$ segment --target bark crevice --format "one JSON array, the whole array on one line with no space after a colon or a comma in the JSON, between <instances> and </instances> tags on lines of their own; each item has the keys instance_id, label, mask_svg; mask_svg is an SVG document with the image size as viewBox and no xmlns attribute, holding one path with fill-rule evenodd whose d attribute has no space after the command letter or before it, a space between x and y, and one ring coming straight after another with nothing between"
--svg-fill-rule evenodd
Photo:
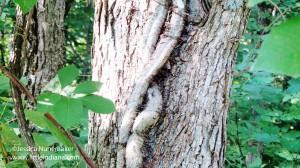
<instances>
[{"instance_id":1,"label":"bark crevice","mask_svg":"<svg viewBox=\"0 0 300 168\"><path fill-rule=\"evenodd\" d=\"M90 114L89 135L89 149L90 153L100 167L209 167L222 167L224 162L224 153L226 133L226 117L229 103L228 99L234 55L238 44L229 40L233 38L240 38L246 21L248 11L244 4L236 9L224 10L223 5L230 2L213 1L206 12L207 16L198 13L195 17L203 17L200 23L190 20L191 13L186 14L197 8L185 9L193 1L176 0L168 1L164 0L154 1L118 1L114 7L114 11L119 11L120 15L114 18L114 25L107 28L115 31L103 31L104 20L99 8L102 8L100 0L96 2L95 18L101 18L95 20L93 70L93 79L105 83L99 93L116 101L117 113L106 115ZM142 150L143 160L142 165L139 157L138 164L132 166L126 163L126 145L129 137L134 134L133 128L134 122L139 113L142 114L146 108L139 109L139 105L147 105L148 100L144 98L149 87L157 84L162 95L162 109L157 122L142 139L142 143L137 143L137 149ZM177 33L171 30L176 26L180 26Z\"/></svg>"}]
</instances>

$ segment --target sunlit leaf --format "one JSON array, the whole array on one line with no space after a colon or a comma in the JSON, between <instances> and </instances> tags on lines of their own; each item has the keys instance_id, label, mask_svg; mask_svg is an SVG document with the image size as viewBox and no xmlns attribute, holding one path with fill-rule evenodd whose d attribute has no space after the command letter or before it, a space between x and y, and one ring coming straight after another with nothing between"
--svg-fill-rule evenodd
<instances>
[{"instance_id":1,"label":"sunlit leaf","mask_svg":"<svg viewBox=\"0 0 300 168\"><path fill-rule=\"evenodd\" d=\"M7 77L0 75L0 93L2 91L9 90L10 89L9 80Z\"/></svg>"},{"instance_id":2,"label":"sunlit leaf","mask_svg":"<svg viewBox=\"0 0 300 168\"><path fill-rule=\"evenodd\" d=\"M80 123L80 119L82 118L83 114L83 106L81 101L80 100L66 97L62 97L62 99L54 105L53 109L55 118L57 119L60 124L66 128L70 128L70 127Z\"/></svg>"},{"instance_id":3,"label":"sunlit leaf","mask_svg":"<svg viewBox=\"0 0 300 168\"><path fill-rule=\"evenodd\" d=\"M92 81L86 81L82 83L77 86L74 92L75 93L90 94L98 91L101 85L101 83L100 82Z\"/></svg>"},{"instance_id":4,"label":"sunlit leaf","mask_svg":"<svg viewBox=\"0 0 300 168\"><path fill-rule=\"evenodd\" d=\"M34 6L37 2L37 0L14 0L16 4L18 4L23 12L24 13L26 13L30 11Z\"/></svg>"},{"instance_id":5,"label":"sunlit leaf","mask_svg":"<svg viewBox=\"0 0 300 168\"><path fill-rule=\"evenodd\" d=\"M69 147L72 147L73 145L70 141L60 129L58 128L51 122L47 119L46 118L47 127L52 134L53 135L63 144Z\"/></svg>"},{"instance_id":6,"label":"sunlit leaf","mask_svg":"<svg viewBox=\"0 0 300 168\"><path fill-rule=\"evenodd\" d=\"M77 78L79 74L79 70L73 65L69 65L71 66L67 66L62 69L58 72L58 76L62 87L63 88L68 85L69 85Z\"/></svg>"},{"instance_id":7,"label":"sunlit leaf","mask_svg":"<svg viewBox=\"0 0 300 168\"><path fill-rule=\"evenodd\" d=\"M37 107L37 111L46 112L52 112L53 110L54 105L61 100L62 96L58 94L47 91L45 92L44 92L40 95L38 96L37 101L38 99L37 103L38 101Z\"/></svg>"},{"instance_id":8,"label":"sunlit leaf","mask_svg":"<svg viewBox=\"0 0 300 168\"><path fill-rule=\"evenodd\" d=\"M289 19L285 22L278 26L273 28L270 34L266 36L265 40L264 40L261 48L259 51L259 55L254 66L254 70L262 70L274 73L289 75L295 77L300 77L300 45L300 17L294 17L296 18Z\"/></svg>"},{"instance_id":9,"label":"sunlit leaf","mask_svg":"<svg viewBox=\"0 0 300 168\"><path fill-rule=\"evenodd\" d=\"M12 146L17 145L15 146L19 146L23 145L23 142L21 140L16 134L13 129L8 126L9 125L4 124L0 124L0 132L3 143L8 144Z\"/></svg>"},{"instance_id":10,"label":"sunlit leaf","mask_svg":"<svg viewBox=\"0 0 300 168\"><path fill-rule=\"evenodd\" d=\"M44 114L40 112L36 111L26 111L26 114L25 112L27 119L28 119L33 123L40 127L45 128L47 127L46 120L45 122L46 118L45 119Z\"/></svg>"},{"instance_id":11,"label":"sunlit leaf","mask_svg":"<svg viewBox=\"0 0 300 168\"><path fill-rule=\"evenodd\" d=\"M112 101L103 97L95 95L90 95L82 97L79 99L82 100L84 106L86 106L86 107L94 112L98 113L107 114L111 113L116 111L116 110Z\"/></svg>"}]
</instances>

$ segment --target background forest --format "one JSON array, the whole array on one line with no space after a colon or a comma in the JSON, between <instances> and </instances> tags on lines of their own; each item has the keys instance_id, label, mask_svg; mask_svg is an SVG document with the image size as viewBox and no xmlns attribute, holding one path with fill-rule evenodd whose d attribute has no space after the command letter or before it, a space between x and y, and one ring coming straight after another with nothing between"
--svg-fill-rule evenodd
<instances>
[{"instance_id":1,"label":"background forest","mask_svg":"<svg viewBox=\"0 0 300 168\"><path fill-rule=\"evenodd\" d=\"M277 167L286 168L300 167L300 77L300 55L290 60L275 59L272 54L277 53L281 54L289 51L289 46L299 49L295 52L299 55L300 41L300 2L296 0L254 0L249 2L251 12L243 39L235 39L240 41L240 46L237 55L233 84L231 91L231 106L228 118L226 160L226 167L230 168L247 167ZM62 92L61 88L57 87L57 82L64 83L66 95L71 97L77 94L93 93L101 84L91 82L91 54L93 19L93 5L83 0L68 0L69 10L65 18L65 64L67 68L62 69L46 91L38 97L38 100L54 100L58 93ZM4 75L0 75L0 142L1 158L0 167L19 167L28 167L24 161L10 161L12 156L24 155L24 151L12 153L14 144L24 145L18 134L18 126L14 114L14 105L10 93L9 81ZM8 65L10 52L10 44L16 19L16 4L23 1L1 0L0 7L0 61L2 66ZM62 134L42 129L44 126L37 113L29 114L28 118L39 127L32 127L35 141L42 146L61 146L69 143ZM71 132L76 142L84 149L87 142L87 115L80 116L80 121L72 115L71 119L61 116L56 116L63 126ZM84 162L80 160L46 160L46 167L84 167ZM76 151L54 151L50 154L59 156L64 155L77 156ZM89 99L82 111L90 109L96 111L104 107L91 107L89 102L97 101ZM69 83L67 76L76 79L79 84ZM50 108L39 103L38 109ZM59 110L66 107L57 105ZM114 108L108 105L103 105L107 108ZM256 58L261 53L261 59ZM25 85L27 80L21 80ZM24 5L23 10L29 9ZM260 50L265 41L265 46ZM72 110L76 110L76 106ZM74 66L78 67L79 71Z\"/></svg>"}]
</instances>

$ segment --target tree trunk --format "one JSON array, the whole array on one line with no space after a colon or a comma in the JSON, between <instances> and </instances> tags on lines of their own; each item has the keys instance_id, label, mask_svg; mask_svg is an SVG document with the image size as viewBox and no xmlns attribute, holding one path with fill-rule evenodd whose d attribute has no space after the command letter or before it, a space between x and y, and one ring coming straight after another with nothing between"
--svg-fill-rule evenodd
<instances>
[{"instance_id":1,"label":"tree trunk","mask_svg":"<svg viewBox=\"0 0 300 168\"><path fill-rule=\"evenodd\" d=\"M11 56L11 63L15 69L15 72L19 73L19 76L26 76L28 79L28 87L34 96L38 95L43 87L55 76L59 68L63 67L65 52L64 20L65 12L65 1L57 0L39 0L36 6L28 15L24 15L20 10L17 10L17 15L14 38L13 41L13 50Z\"/></svg>"},{"instance_id":2,"label":"tree trunk","mask_svg":"<svg viewBox=\"0 0 300 168\"><path fill-rule=\"evenodd\" d=\"M63 64L65 52L64 45L64 25L65 5L65 1L57 0L38 0L36 7L29 12L29 14L25 15L18 8L17 11L16 22L12 44L12 48L10 60L10 68L13 74L14 74L19 78L23 76L26 76L28 80L28 88L35 97L40 93L42 88L53 78L58 70ZM13 92L12 96L15 103L15 112L21 134L28 146L32 149L36 146L24 114L24 109L20 92L17 87L13 87ZM43 162L39 158L39 151L31 150L31 158L37 168L43 168L44 166Z\"/></svg>"},{"instance_id":3,"label":"tree trunk","mask_svg":"<svg viewBox=\"0 0 300 168\"><path fill-rule=\"evenodd\" d=\"M211 2L202 0L152 0L135 0L131 1L121 0L95 0L93 60L93 79L104 82L99 94L114 100L118 112L109 115L89 114L89 140L88 147L90 155L99 167L223 167L226 136L226 121L229 102L228 98L231 84L232 72L236 51L245 26L248 14L248 10L243 0L215 0Z\"/></svg>"}]
</instances>

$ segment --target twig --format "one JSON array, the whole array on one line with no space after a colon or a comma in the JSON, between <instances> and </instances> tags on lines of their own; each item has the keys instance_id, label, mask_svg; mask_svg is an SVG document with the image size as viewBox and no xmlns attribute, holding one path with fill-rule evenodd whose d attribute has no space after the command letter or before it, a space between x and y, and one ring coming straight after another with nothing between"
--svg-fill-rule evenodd
<instances>
[{"instance_id":1,"label":"twig","mask_svg":"<svg viewBox=\"0 0 300 168\"><path fill-rule=\"evenodd\" d=\"M236 131L236 141L240 154L241 158L243 158L244 162L245 160L244 159L244 155L242 151L242 148L240 142L239 131L239 127L238 123L239 124L238 115L237 111L235 117ZM245 165L247 165L246 162L245 163Z\"/></svg>"},{"instance_id":2,"label":"twig","mask_svg":"<svg viewBox=\"0 0 300 168\"><path fill-rule=\"evenodd\" d=\"M20 60L22 57L23 49L22 45L23 46L25 42L24 36L21 40L20 37L14 36L13 43L14 41L14 50L13 48L14 53L12 54L13 58L11 62L10 63L10 71L5 68L6 67L1 66L0 69L10 80L12 91L12 95L13 101L15 105L15 113L18 123L20 132L22 137L25 141L27 145L30 149L30 157L34 163L35 167L40 168L44 168L44 164L43 160L40 159L40 155L39 151L35 150L36 146L32 135L30 131L29 130L29 124L26 119L25 116L24 111L24 107L22 101L22 93L24 93L28 99L30 103L36 104L35 98L32 95L25 86L23 86L19 80L21 68L20 67ZM14 30L18 33L23 34L24 34L24 31L22 32L17 29ZM33 8L30 12L31 13L33 12Z\"/></svg>"},{"instance_id":3,"label":"twig","mask_svg":"<svg viewBox=\"0 0 300 168\"><path fill-rule=\"evenodd\" d=\"M268 2L270 2L280 14L284 21L286 19L284 14L280 8L279 9L278 5L271 0L268 0Z\"/></svg>"},{"instance_id":4,"label":"twig","mask_svg":"<svg viewBox=\"0 0 300 168\"><path fill-rule=\"evenodd\" d=\"M57 128L61 131L76 148L80 154L81 156L90 168L97 168L93 161L91 160L81 147L77 144L69 133L62 127L50 113L45 113L44 116Z\"/></svg>"},{"instance_id":5,"label":"twig","mask_svg":"<svg viewBox=\"0 0 300 168\"><path fill-rule=\"evenodd\" d=\"M20 82L19 81L15 75L11 73L11 72L1 65L0 66L0 70L4 75L10 79L13 84L13 86L15 86L27 96L30 101L31 102L35 105L36 104L36 100L35 99L28 89Z\"/></svg>"},{"instance_id":6,"label":"twig","mask_svg":"<svg viewBox=\"0 0 300 168\"><path fill-rule=\"evenodd\" d=\"M20 125L20 129L23 128L25 129L24 135L25 139L30 143L35 143L29 139L33 138L29 136L30 135L26 133L28 127L26 121L22 104L19 90L25 94L32 102L36 103L36 99L34 97L24 85L10 72L4 67L0 65L0 69L4 74L6 76L11 80L12 84L16 107L17 119ZM48 113L49 114L45 114L45 115L55 126L61 130L64 134L72 143L77 149L82 157L88 165L92 168L96 168L96 167L92 160L89 159L87 155L76 142L72 139L71 135L67 133L63 127ZM23 132L22 130L21 133Z\"/></svg>"},{"instance_id":7,"label":"twig","mask_svg":"<svg viewBox=\"0 0 300 168\"><path fill-rule=\"evenodd\" d=\"M21 93L18 87L15 86L13 82L11 82L12 86L12 94L13 100L15 104L15 112L16 116L19 126L20 132L22 136L25 139L26 143L30 148L31 158L37 168L44 168L44 164L43 162L39 157L40 155L38 150L34 150L36 149L34 140L31 133L29 131L28 133L29 127L25 117L23 104L22 103Z\"/></svg>"},{"instance_id":8,"label":"twig","mask_svg":"<svg viewBox=\"0 0 300 168\"><path fill-rule=\"evenodd\" d=\"M278 16L268 25L268 26L264 28L261 34L262 35L264 35L277 21L281 18L282 18L282 15ZM281 14L285 15L288 11L289 10L286 10ZM284 20L286 19L284 18L282 19Z\"/></svg>"},{"instance_id":9,"label":"twig","mask_svg":"<svg viewBox=\"0 0 300 168\"><path fill-rule=\"evenodd\" d=\"M2 141L2 137L0 135L0 147L3 158L5 163L8 163L9 162L8 153Z\"/></svg>"}]
</instances>

